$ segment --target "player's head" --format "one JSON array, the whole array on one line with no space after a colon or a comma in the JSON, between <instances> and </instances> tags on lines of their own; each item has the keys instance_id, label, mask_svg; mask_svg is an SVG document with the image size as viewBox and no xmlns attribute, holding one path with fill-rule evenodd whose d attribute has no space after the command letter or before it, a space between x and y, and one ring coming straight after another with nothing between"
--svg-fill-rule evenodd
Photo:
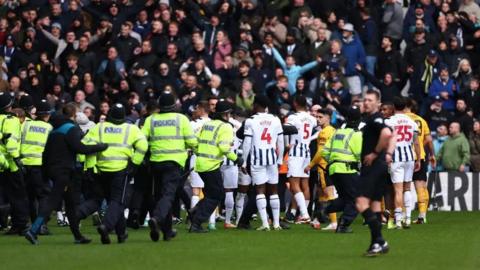
<instances>
[{"instance_id":1,"label":"player's head","mask_svg":"<svg viewBox=\"0 0 480 270\"><path fill-rule=\"evenodd\" d=\"M306 110L307 105L307 101L305 96L303 95L297 95L296 97L295 95L294 103L293 101L294 106L297 111L302 110Z\"/></svg>"},{"instance_id":2,"label":"player's head","mask_svg":"<svg viewBox=\"0 0 480 270\"><path fill-rule=\"evenodd\" d=\"M406 106L407 103L405 98L403 97L397 96L399 97L395 97L393 101L394 107L396 112L403 112L405 110Z\"/></svg>"},{"instance_id":3,"label":"player's head","mask_svg":"<svg viewBox=\"0 0 480 270\"><path fill-rule=\"evenodd\" d=\"M418 105L416 101L414 99L410 98L406 98L406 106L405 111L408 112L416 113L418 110Z\"/></svg>"},{"instance_id":4,"label":"player's head","mask_svg":"<svg viewBox=\"0 0 480 270\"><path fill-rule=\"evenodd\" d=\"M207 100L202 100L196 105L195 109L192 114L193 118L196 119L207 116L210 112L210 109L209 104Z\"/></svg>"},{"instance_id":5,"label":"player's head","mask_svg":"<svg viewBox=\"0 0 480 270\"><path fill-rule=\"evenodd\" d=\"M318 124L318 125L322 127L322 128L330 124L332 112L330 109L326 108L322 108L322 109L317 110L317 114L316 116Z\"/></svg>"},{"instance_id":6,"label":"player's head","mask_svg":"<svg viewBox=\"0 0 480 270\"><path fill-rule=\"evenodd\" d=\"M391 102L386 102L382 104L380 108L380 112L384 118L388 118L394 115L395 110L394 108L394 104Z\"/></svg>"},{"instance_id":7,"label":"player's head","mask_svg":"<svg viewBox=\"0 0 480 270\"><path fill-rule=\"evenodd\" d=\"M364 97L363 102L364 112L368 114L371 114L375 113L379 110L381 97L379 91L375 90L367 90Z\"/></svg>"},{"instance_id":8,"label":"player's head","mask_svg":"<svg viewBox=\"0 0 480 270\"><path fill-rule=\"evenodd\" d=\"M256 95L254 99L253 105L253 109L255 113L264 112L266 111L270 103L268 97L267 97L263 95Z\"/></svg>"}]
</instances>

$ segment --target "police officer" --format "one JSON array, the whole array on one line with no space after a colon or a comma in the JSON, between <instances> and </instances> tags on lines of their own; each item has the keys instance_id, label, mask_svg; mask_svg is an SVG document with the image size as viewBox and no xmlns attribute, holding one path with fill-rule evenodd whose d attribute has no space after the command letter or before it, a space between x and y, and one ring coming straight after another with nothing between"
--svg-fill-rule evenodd
<instances>
[{"instance_id":1,"label":"police officer","mask_svg":"<svg viewBox=\"0 0 480 270\"><path fill-rule=\"evenodd\" d=\"M328 173L338 193L338 198L328 202L325 208L325 213L343 212L338 226L336 230L337 233L344 233L351 232L349 225L353 222L357 214L355 207L355 200L357 193L358 169L360 158L362 143L362 134L358 129L358 125L361 117L361 113L358 107L353 106L347 111L346 120L346 126L336 130L331 138L327 142L322 151L322 155L328 163L327 168Z\"/></svg>"},{"instance_id":2,"label":"police officer","mask_svg":"<svg viewBox=\"0 0 480 270\"><path fill-rule=\"evenodd\" d=\"M167 241L174 237L176 233L172 228L172 206L178 186L182 183L182 171L185 166L188 155L187 148L193 149L197 147L198 143L197 139L194 134L188 119L185 115L175 112L176 104L176 100L173 94L169 92L163 92L160 96L158 102L160 112L154 113L146 119L142 130L146 137L149 143L150 159L151 168L154 179L153 190L156 205L149 221L150 237L154 242L159 240L159 231L161 228L163 235L163 239Z\"/></svg>"},{"instance_id":3,"label":"police officer","mask_svg":"<svg viewBox=\"0 0 480 270\"><path fill-rule=\"evenodd\" d=\"M389 249L388 243L384 240L381 231L381 202L382 198L385 193L385 189L388 179L388 165L392 160L392 155L395 144L395 140L391 129L385 124L381 114L379 113L380 101L380 92L373 90L368 90L364 96L363 105L364 111L367 116L364 120L365 124L362 130L363 134L362 149L361 154L362 164L359 183L359 195L356 200L356 206L359 213L361 213L371 232L371 244L364 256L376 256L380 254L387 253Z\"/></svg>"},{"instance_id":4,"label":"police officer","mask_svg":"<svg viewBox=\"0 0 480 270\"><path fill-rule=\"evenodd\" d=\"M212 120L204 124L200 132L198 149L196 153L197 158L194 171L198 172L205 184L204 191L205 196L189 213L191 217L191 221L190 232L198 233L209 232L201 227L201 223L205 222L219 204L223 201L224 197L223 180L220 168L223 162L224 156L236 164L243 164L243 159L235 154L230 147L233 145L233 129L231 125L228 121L232 110L231 104L226 101L219 101L216 106Z\"/></svg>"},{"instance_id":5,"label":"police officer","mask_svg":"<svg viewBox=\"0 0 480 270\"><path fill-rule=\"evenodd\" d=\"M108 148L107 144L85 145L81 141L83 135L80 128L74 124L77 108L75 104L70 103L63 106L61 113L52 116L50 122L53 128L48 137L42 159L43 167L47 177L53 182L53 187L45 203L40 205L37 218L33 223L29 231L25 234L25 238L32 244L38 244L37 236L41 227L48 219L51 213L60 203L64 198L70 229L74 237L74 244L86 244L92 241L84 237L80 232L76 214L75 189L72 177L75 171L76 154L91 154L102 151Z\"/></svg>"},{"instance_id":6,"label":"police officer","mask_svg":"<svg viewBox=\"0 0 480 270\"><path fill-rule=\"evenodd\" d=\"M125 197L128 184L128 175L133 176L137 168L142 162L145 154L148 148L148 144L143 134L137 126L125 122L126 113L125 108L122 104L118 103L111 108L106 122L101 122L89 131L83 140L88 143L92 142L109 144L109 148L106 150L87 157L87 168L91 168L95 167L96 171L94 184L96 193L93 198L88 199L78 207L77 216L80 220L88 216L99 209L104 198L108 200L108 207L102 224L96 228L101 237L102 244L110 244L109 232L115 229L117 236L118 243L124 243L128 236L126 230L126 222L124 212L126 202Z\"/></svg>"},{"instance_id":7,"label":"police officer","mask_svg":"<svg viewBox=\"0 0 480 270\"><path fill-rule=\"evenodd\" d=\"M32 97L25 95L21 97L19 104L25 110L26 114L25 120L22 124L21 131L21 146L20 150L21 160L25 167L25 178L30 210L30 217L32 222L36 219L38 212L38 206L44 203L50 191L48 180L43 178L42 167L42 157L48 136L53 127L48 123L50 116L51 108L46 100L41 100L34 108ZM48 230L45 225L40 234L48 234ZM35 111L35 120L31 115Z\"/></svg>"},{"instance_id":8,"label":"police officer","mask_svg":"<svg viewBox=\"0 0 480 270\"><path fill-rule=\"evenodd\" d=\"M23 173L24 168L20 159L20 135L21 125L19 119L11 113L13 98L9 93L4 92L0 92L0 132L2 135L2 139L0 143L0 151L8 161L8 168L0 172L0 184L4 187L6 196L10 204L12 220L12 226L6 234L12 235L15 234L23 235L27 229L28 217L28 202Z\"/></svg>"}]
</instances>

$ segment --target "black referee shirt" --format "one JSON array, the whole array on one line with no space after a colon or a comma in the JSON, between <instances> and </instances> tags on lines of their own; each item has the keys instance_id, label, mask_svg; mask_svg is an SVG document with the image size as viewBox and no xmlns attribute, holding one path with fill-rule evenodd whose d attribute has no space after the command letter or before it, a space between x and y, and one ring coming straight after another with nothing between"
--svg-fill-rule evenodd
<instances>
[{"instance_id":1,"label":"black referee shirt","mask_svg":"<svg viewBox=\"0 0 480 270\"><path fill-rule=\"evenodd\" d=\"M368 116L364 119L365 125L362 129L363 136L361 158L373 152L374 152L376 146L378 142L381 132L383 128L388 127L384 122L384 120L380 112L378 112Z\"/></svg>"}]
</instances>

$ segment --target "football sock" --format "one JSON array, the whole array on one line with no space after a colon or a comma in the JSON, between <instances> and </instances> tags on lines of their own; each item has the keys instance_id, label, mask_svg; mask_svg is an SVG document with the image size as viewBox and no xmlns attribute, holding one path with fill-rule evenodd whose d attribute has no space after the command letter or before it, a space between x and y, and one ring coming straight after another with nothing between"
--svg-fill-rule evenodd
<instances>
[{"instance_id":1,"label":"football sock","mask_svg":"<svg viewBox=\"0 0 480 270\"><path fill-rule=\"evenodd\" d=\"M191 206L189 207L194 208L199 201L200 199L200 197L196 195L193 195L191 198Z\"/></svg>"},{"instance_id":2,"label":"football sock","mask_svg":"<svg viewBox=\"0 0 480 270\"><path fill-rule=\"evenodd\" d=\"M369 227L371 234L371 244L376 243L383 245L385 241L384 242L383 237L381 233L381 223L378 219L375 213L369 208L367 208L362 214L362 215Z\"/></svg>"},{"instance_id":3,"label":"football sock","mask_svg":"<svg viewBox=\"0 0 480 270\"><path fill-rule=\"evenodd\" d=\"M290 211L295 218L297 211L297 209L295 208L291 208Z\"/></svg>"},{"instance_id":4,"label":"football sock","mask_svg":"<svg viewBox=\"0 0 480 270\"><path fill-rule=\"evenodd\" d=\"M266 208L267 204L266 198L264 194L258 194L256 197L256 203L258 211L259 214L262 222L262 226L264 227L268 227L268 220Z\"/></svg>"},{"instance_id":5,"label":"football sock","mask_svg":"<svg viewBox=\"0 0 480 270\"><path fill-rule=\"evenodd\" d=\"M411 192L409 189L408 191L404 191L403 195L405 210L405 217L406 219L410 219L411 218L412 206L412 197Z\"/></svg>"},{"instance_id":6,"label":"football sock","mask_svg":"<svg viewBox=\"0 0 480 270\"><path fill-rule=\"evenodd\" d=\"M397 225L401 224L401 222L403 214L402 208L395 208L394 215L396 225Z\"/></svg>"},{"instance_id":7,"label":"football sock","mask_svg":"<svg viewBox=\"0 0 480 270\"><path fill-rule=\"evenodd\" d=\"M216 222L216 213L217 209L215 209L212 213L209 218L209 224L215 224Z\"/></svg>"},{"instance_id":8,"label":"football sock","mask_svg":"<svg viewBox=\"0 0 480 270\"><path fill-rule=\"evenodd\" d=\"M244 203L245 201L246 193L244 193L238 192L236 198L235 204L236 214L236 224L238 224L243 212Z\"/></svg>"},{"instance_id":9,"label":"football sock","mask_svg":"<svg viewBox=\"0 0 480 270\"><path fill-rule=\"evenodd\" d=\"M303 219L303 217L307 217L309 216L307 210L305 198L303 192L299 192L294 195L294 196L297 203L298 207L300 211L300 214Z\"/></svg>"},{"instance_id":10,"label":"football sock","mask_svg":"<svg viewBox=\"0 0 480 270\"><path fill-rule=\"evenodd\" d=\"M270 206L272 211L273 219L273 225L274 227L278 227L279 226L280 210L280 203L279 196L276 194L270 196Z\"/></svg>"},{"instance_id":11,"label":"football sock","mask_svg":"<svg viewBox=\"0 0 480 270\"><path fill-rule=\"evenodd\" d=\"M419 213L425 213L427 209L428 205L427 201L429 200L425 197L425 194L427 194L428 197L428 191L425 193L424 188L422 187L417 189L417 193L418 203Z\"/></svg>"},{"instance_id":12,"label":"football sock","mask_svg":"<svg viewBox=\"0 0 480 270\"><path fill-rule=\"evenodd\" d=\"M226 192L225 197L225 223L230 224L231 222L231 218L233 211L234 207L234 203L233 192Z\"/></svg>"}]
</instances>

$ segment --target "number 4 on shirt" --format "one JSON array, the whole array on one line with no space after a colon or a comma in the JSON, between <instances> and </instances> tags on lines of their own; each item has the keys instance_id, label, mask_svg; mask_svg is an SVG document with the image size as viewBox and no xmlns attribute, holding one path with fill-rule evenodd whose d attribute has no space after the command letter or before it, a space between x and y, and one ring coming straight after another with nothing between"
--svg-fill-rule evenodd
<instances>
[{"instance_id":1,"label":"number 4 on shirt","mask_svg":"<svg viewBox=\"0 0 480 270\"><path fill-rule=\"evenodd\" d=\"M261 140L263 141L267 141L268 144L271 144L271 140L272 140L270 133L268 132L268 128L264 128L264 129L261 136Z\"/></svg>"}]
</instances>

